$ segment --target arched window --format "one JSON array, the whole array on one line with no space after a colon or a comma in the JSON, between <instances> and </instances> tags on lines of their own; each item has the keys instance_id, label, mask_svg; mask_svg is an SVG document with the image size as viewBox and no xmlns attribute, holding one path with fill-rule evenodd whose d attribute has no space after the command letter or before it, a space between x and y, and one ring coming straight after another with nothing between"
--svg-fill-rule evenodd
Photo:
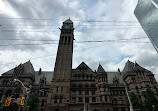
<instances>
[{"instance_id":1,"label":"arched window","mask_svg":"<svg viewBox=\"0 0 158 111\"><path fill-rule=\"evenodd\" d=\"M56 87L56 92L58 92L58 87Z\"/></svg>"},{"instance_id":2,"label":"arched window","mask_svg":"<svg viewBox=\"0 0 158 111\"><path fill-rule=\"evenodd\" d=\"M78 79L81 79L80 75L79 74Z\"/></svg>"},{"instance_id":3,"label":"arched window","mask_svg":"<svg viewBox=\"0 0 158 111\"><path fill-rule=\"evenodd\" d=\"M64 44L66 45L67 43L67 39L68 39L66 35L65 38Z\"/></svg>"},{"instance_id":4,"label":"arched window","mask_svg":"<svg viewBox=\"0 0 158 111\"><path fill-rule=\"evenodd\" d=\"M85 75L83 73L82 78L83 79L85 79Z\"/></svg>"},{"instance_id":5,"label":"arched window","mask_svg":"<svg viewBox=\"0 0 158 111\"><path fill-rule=\"evenodd\" d=\"M61 87L61 92L63 92L63 87Z\"/></svg>"},{"instance_id":6,"label":"arched window","mask_svg":"<svg viewBox=\"0 0 158 111\"><path fill-rule=\"evenodd\" d=\"M68 45L70 45L70 39L71 39L69 35L68 40Z\"/></svg>"},{"instance_id":7,"label":"arched window","mask_svg":"<svg viewBox=\"0 0 158 111\"><path fill-rule=\"evenodd\" d=\"M60 95L59 103L63 103L62 102L63 97L61 96Z\"/></svg>"},{"instance_id":8,"label":"arched window","mask_svg":"<svg viewBox=\"0 0 158 111\"><path fill-rule=\"evenodd\" d=\"M43 98L42 101L41 106L44 106L45 100Z\"/></svg>"},{"instance_id":9,"label":"arched window","mask_svg":"<svg viewBox=\"0 0 158 111\"><path fill-rule=\"evenodd\" d=\"M87 75L86 78L87 79L90 77Z\"/></svg>"},{"instance_id":10,"label":"arched window","mask_svg":"<svg viewBox=\"0 0 158 111\"><path fill-rule=\"evenodd\" d=\"M55 96L54 99L54 103L57 103L57 96Z\"/></svg>"}]
</instances>

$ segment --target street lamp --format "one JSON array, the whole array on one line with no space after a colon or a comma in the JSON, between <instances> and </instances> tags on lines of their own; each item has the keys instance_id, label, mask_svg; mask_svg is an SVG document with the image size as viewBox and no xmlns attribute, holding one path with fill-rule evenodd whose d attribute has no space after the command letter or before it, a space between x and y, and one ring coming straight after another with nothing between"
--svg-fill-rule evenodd
<instances>
[{"instance_id":1,"label":"street lamp","mask_svg":"<svg viewBox=\"0 0 158 111\"><path fill-rule=\"evenodd\" d=\"M125 87L126 92L130 106L130 111L134 111L133 107L130 96L129 95L126 82L122 79L123 81L123 83Z\"/></svg>"},{"instance_id":2,"label":"street lamp","mask_svg":"<svg viewBox=\"0 0 158 111\"><path fill-rule=\"evenodd\" d=\"M14 82L20 82L23 87L25 88L26 92L26 98L24 110L25 110L27 106L27 102L29 98L31 92L32 86L31 84L28 89L19 79L14 79Z\"/></svg>"},{"instance_id":3,"label":"street lamp","mask_svg":"<svg viewBox=\"0 0 158 111\"><path fill-rule=\"evenodd\" d=\"M125 87L125 89L127 96L130 106L130 111L134 111L133 107L130 96L129 95L127 87L127 83L126 82L123 78L124 77L121 78ZM119 68L118 67L118 71L121 75L121 72Z\"/></svg>"}]
</instances>

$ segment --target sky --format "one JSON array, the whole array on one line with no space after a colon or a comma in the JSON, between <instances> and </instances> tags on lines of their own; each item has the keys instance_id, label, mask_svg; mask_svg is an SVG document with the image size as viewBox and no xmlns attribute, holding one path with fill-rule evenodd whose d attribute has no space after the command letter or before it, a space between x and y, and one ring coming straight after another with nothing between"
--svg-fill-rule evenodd
<instances>
[{"instance_id":1,"label":"sky","mask_svg":"<svg viewBox=\"0 0 158 111\"><path fill-rule=\"evenodd\" d=\"M145 33L138 22L134 14L134 10L137 4L138 0L37 0L1 0L0 3L0 68L1 66L0 73L1 74L15 67L21 63L23 63L29 60L31 61L36 71L40 68L45 71L53 71L54 67L60 33L59 27L62 27L62 22L69 18L73 21L75 30L74 31L74 39L73 68L76 68L80 63L84 61L92 70L96 70L99 64L103 66L106 71L117 71L118 68L123 69L127 60L137 63L148 70L152 71L155 75L155 76L158 81L158 71L157 67L158 61L158 55L154 48L147 37ZM106 41L104 42L80 43L80 41Z\"/></svg>"}]
</instances>

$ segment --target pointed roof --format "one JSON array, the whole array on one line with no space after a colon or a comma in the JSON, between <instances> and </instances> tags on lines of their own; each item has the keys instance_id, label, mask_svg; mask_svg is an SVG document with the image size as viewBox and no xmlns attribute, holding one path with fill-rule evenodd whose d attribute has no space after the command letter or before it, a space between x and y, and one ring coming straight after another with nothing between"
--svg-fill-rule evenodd
<instances>
[{"instance_id":1,"label":"pointed roof","mask_svg":"<svg viewBox=\"0 0 158 111\"><path fill-rule=\"evenodd\" d=\"M128 60L125 65L124 70L123 68L123 72L126 72L133 71L134 63Z\"/></svg>"},{"instance_id":2,"label":"pointed roof","mask_svg":"<svg viewBox=\"0 0 158 111\"><path fill-rule=\"evenodd\" d=\"M135 62L133 69L134 70L138 70L145 71L149 71L147 70L139 65L139 64Z\"/></svg>"},{"instance_id":3,"label":"pointed roof","mask_svg":"<svg viewBox=\"0 0 158 111\"><path fill-rule=\"evenodd\" d=\"M70 19L70 18L66 20L65 19L64 23L73 23Z\"/></svg>"},{"instance_id":4,"label":"pointed roof","mask_svg":"<svg viewBox=\"0 0 158 111\"><path fill-rule=\"evenodd\" d=\"M78 69L83 66L87 68L87 70L89 70L93 72L91 68L89 68L89 66L83 62L75 69Z\"/></svg>"},{"instance_id":5,"label":"pointed roof","mask_svg":"<svg viewBox=\"0 0 158 111\"><path fill-rule=\"evenodd\" d=\"M23 73L26 74L34 74L34 72L35 72L31 62L30 60L26 62L22 64L23 63L20 64L16 67L2 74L13 74L14 73L14 69L19 69L23 68Z\"/></svg>"},{"instance_id":6,"label":"pointed roof","mask_svg":"<svg viewBox=\"0 0 158 111\"><path fill-rule=\"evenodd\" d=\"M105 71L103 67L99 64L97 71L97 73L105 73Z\"/></svg>"}]
</instances>

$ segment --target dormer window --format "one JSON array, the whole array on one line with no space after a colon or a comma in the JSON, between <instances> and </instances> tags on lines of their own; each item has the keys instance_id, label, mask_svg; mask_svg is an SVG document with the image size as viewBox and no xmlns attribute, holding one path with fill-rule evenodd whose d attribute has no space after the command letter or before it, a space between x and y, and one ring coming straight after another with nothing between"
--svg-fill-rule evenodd
<instances>
[{"instance_id":1,"label":"dormer window","mask_svg":"<svg viewBox=\"0 0 158 111\"><path fill-rule=\"evenodd\" d=\"M46 83L46 78L44 76L41 80L40 78L40 87L43 87Z\"/></svg>"},{"instance_id":2,"label":"dormer window","mask_svg":"<svg viewBox=\"0 0 158 111\"><path fill-rule=\"evenodd\" d=\"M113 82L114 86L119 86L119 79L118 78L114 78Z\"/></svg>"}]
</instances>

